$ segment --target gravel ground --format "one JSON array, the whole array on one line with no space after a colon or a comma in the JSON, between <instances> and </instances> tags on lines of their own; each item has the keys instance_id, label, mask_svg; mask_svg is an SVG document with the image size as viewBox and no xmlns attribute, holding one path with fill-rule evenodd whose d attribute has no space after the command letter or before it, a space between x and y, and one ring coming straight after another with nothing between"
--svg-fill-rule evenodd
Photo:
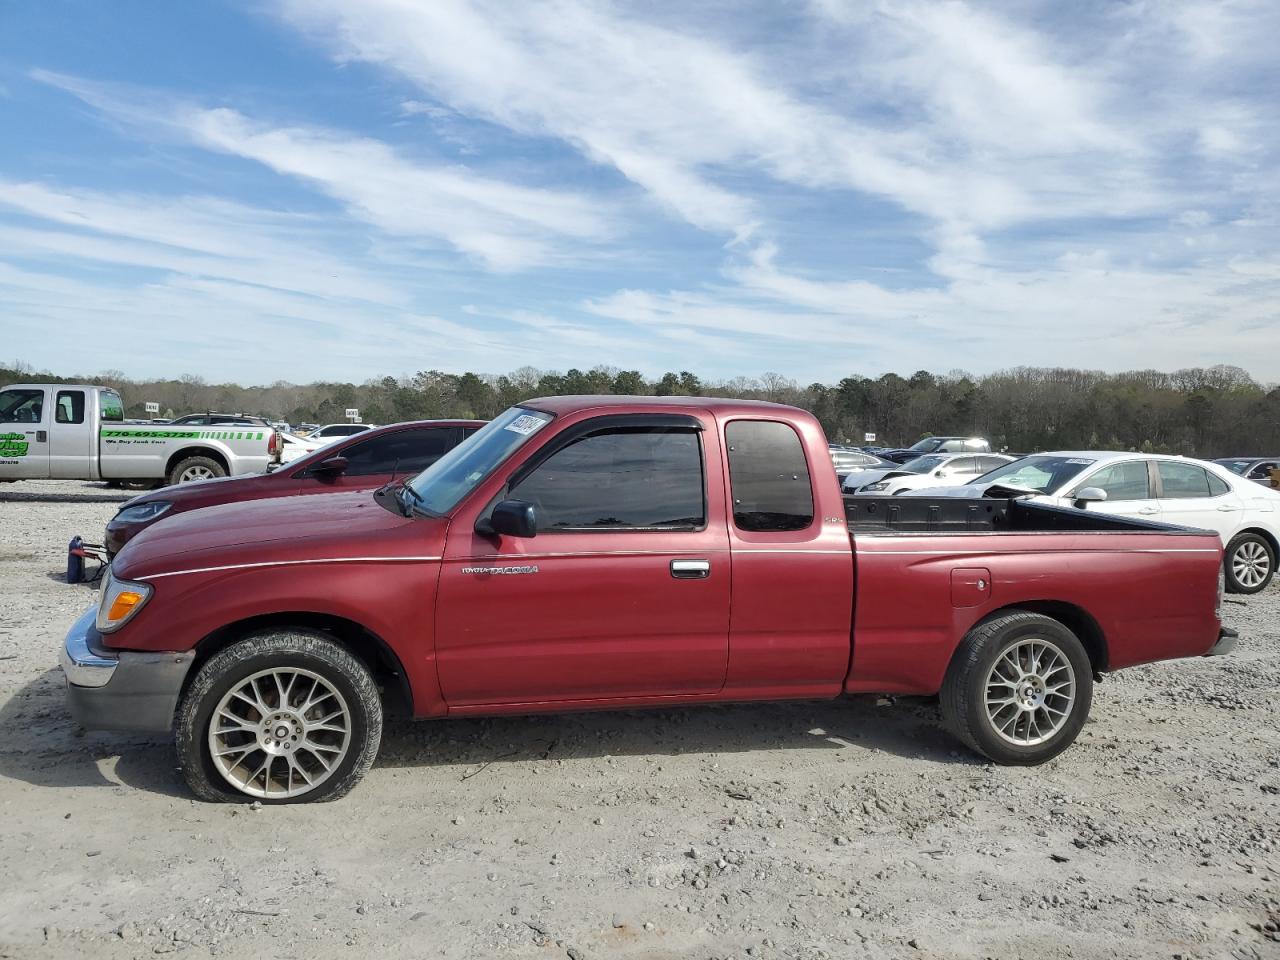
<instances>
[{"instance_id":1,"label":"gravel ground","mask_svg":"<svg viewBox=\"0 0 1280 960\"><path fill-rule=\"evenodd\" d=\"M385 733L380 761L351 797L336 804L270 808L194 803L186 793L165 740L77 732L63 704L57 651L66 628L97 594L60 581L66 541L76 532L95 538L123 496L91 483L31 482L0 492L0 812L0 956L120 958L157 955L326 958L343 956L532 958L1157 957L1280 958L1280 588L1229 604L1228 619L1243 635L1234 657L1166 663L1109 676L1097 689L1092 720L1066 755L1036 770L991 767L960 749L937 727L930 702L846 701L393 725Z\"/></svg>"}]
</instances>

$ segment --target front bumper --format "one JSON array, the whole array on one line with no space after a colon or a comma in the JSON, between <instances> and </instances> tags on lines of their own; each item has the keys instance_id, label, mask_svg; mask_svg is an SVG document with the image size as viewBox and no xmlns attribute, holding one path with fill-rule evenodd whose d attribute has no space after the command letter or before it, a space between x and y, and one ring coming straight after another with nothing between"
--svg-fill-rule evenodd
<instances>
[{"instance_id":1,"label":"front bumper","mask_svg":"<svg viewBox=\"0 0 1280 960\"><path fill-rule=\"evenodd\" d=\"M1231 653L1235 648L1238 638L1238 632L1232 628L1222 627L1217 642L1203 656L1219 656Z\"/></svg>"},{"instance_id":2,"label":"front bumper","mask_svg":"<svg viewBox=\"0 0 1280 960\"><path fill-rule=\"evenodd\" d=\"M108 651L101 643L101 635L95 628L96 607L90 607L68 632L61 655L61 665L66 678L68 705L75 719L87 729L162 733L170 730L179 695L194 658L194 652L154 652Z\"/></svg>"}]
</instances>

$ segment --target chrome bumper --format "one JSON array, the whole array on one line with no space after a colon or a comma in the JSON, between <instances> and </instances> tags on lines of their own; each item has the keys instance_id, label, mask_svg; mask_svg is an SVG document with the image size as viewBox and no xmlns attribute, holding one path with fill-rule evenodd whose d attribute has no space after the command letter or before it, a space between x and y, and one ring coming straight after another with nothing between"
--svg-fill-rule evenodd
<instances>
[{"instance_id":1,"label":"chrome bumper","mask_svg":"<svg viewBox=\"0 0 1280 960\"><path fill-rule=\"evenodd\" d=\"M1228 654L1232 652L1237 644L1238 636L1238 632L1231 628L1221 627L1218 641L1203 656L1219 656Z\"/></svg>"},{"instance_id":2,"label":"chrome bumper","mask_svg":"<svg viewBox=\"0 0 1280 960\"><path fill-rule=\"evenodd\" d=\"M187 674L194 660L194 651L176 652L112 652L101 648L101 636L95 628L96 608L91 608L79 618L68 633L61 654L61 665L67 681L67 701L72 715L85 729L149 732L167 732L171 729L174 712Z\"/></svg>"},{"instance_id":3,"label":"chrome bumper","mask_svg":"<svg viewBox=\"0 0 1280 960\"><path fill-rule=\"evenodd\" d=\"M95 652L90 645L90 638L98 638L95 626L97 607L96 603L78 619L67 634L61 656L61 666L68 682L77 686L97 688L106 685L111 679L120 662L118 656Z\"/></svg>"}]
</instances>

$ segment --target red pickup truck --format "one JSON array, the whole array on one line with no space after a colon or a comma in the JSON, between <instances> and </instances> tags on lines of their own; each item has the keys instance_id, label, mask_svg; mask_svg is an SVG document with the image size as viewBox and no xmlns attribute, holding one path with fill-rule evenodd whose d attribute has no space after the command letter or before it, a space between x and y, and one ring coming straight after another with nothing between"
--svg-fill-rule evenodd
<instances>
[{"instance_id":1,"label":"red pickup truck","mask_svg":"<svg viewBox=\"0 0 1280 960\"><path fill-rule=\"evenodd\" d=\"M385 708L431 718L794 698L831 698L850 693L940 694L942 719L958 739L998 763L1035 765L1071 744L1088 716L1094 677L1102 672L1156 660L1228 652L1235 634L1220 625L1221 543L1210 533L1004 499L962 500L842 497L821 427L809 413L781 405L699 398L559 397L529 401L505 412L411 480L377 490L232 503L184 513L139 534L116 557L97 604L68 633L62 659L72 713L88 728L166 731L174 728L180 762L192 791L202 799L290 802L332 799L349 791L375 760Z\"/></svg>"}]
</instances>

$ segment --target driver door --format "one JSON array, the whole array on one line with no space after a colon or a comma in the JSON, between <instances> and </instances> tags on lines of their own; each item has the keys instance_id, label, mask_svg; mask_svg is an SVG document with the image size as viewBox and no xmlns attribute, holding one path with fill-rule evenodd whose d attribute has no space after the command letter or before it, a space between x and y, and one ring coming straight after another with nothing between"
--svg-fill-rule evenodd
<instances>
[{"instance_id":1,"label":"driver door","mask_svg":"<svg viewBox=\"0 0 1280 960\"><path fill-rule=\"evenodd\" d=\"M39 387L22 387L0 391L0 477L7 479L36 479L49 477L50 452L49 431L51 416L50 405L47 401L47 389Z\"/></svg>"},{"instance_id":2,"label":"driver door","mask_svg":"<svg viewBox=\"0 0 1280 960\"><path fill-rule=\"evenodd\" d=\"M1107 493L1107 500L1088 504L1088 509L1093 512L1158 521L1162 519L1159 501L1155 497L1148 460L1135 459L1108 463L1079 481L1068 496L1066 505L1071 505L1073 498L1079 490L1089 487L1099 488Z\"/></svg>"},{"instance_id":3,"label":"driver door","mask_svg":"<svg viewBox=\"0 0 1280 960\"><path fill-rule=\"evenodd\" d=\"M728 661L730 571L722 473L704 469L720 457L715 430L704 430L696 417L679 417L691 425L637 425L635 417L599 417L585 422L585 434L567 427L550 454L523 476L518 469L504 497L534 503L539 531L531 538L481 536L474 531L474 516L464 514L452 521L437 594L436 653L442 693L451 707L713 694L723 687Z\"/></svg>"}]
</instances>

